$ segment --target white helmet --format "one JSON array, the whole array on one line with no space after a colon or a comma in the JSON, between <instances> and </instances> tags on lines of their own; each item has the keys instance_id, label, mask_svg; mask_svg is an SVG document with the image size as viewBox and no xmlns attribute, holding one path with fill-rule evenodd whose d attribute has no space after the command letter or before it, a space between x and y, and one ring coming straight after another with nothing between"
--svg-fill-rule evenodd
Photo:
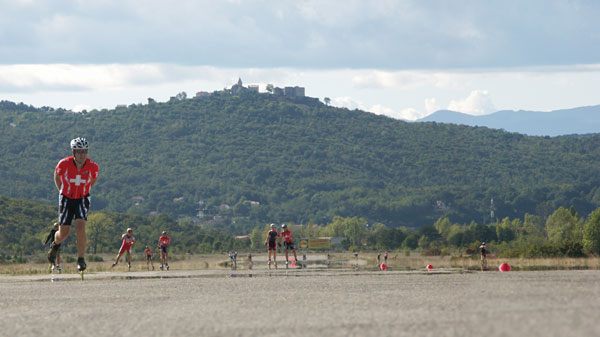
<instances>
[{"instance_id":1,"label":"white helmet","mask_svg":"<svg viewBox=\"0 0 600 337\"><path fill-rule=\"evenodd\" d=\"M71 149L75 150L76 149L88 149L89 145L87 140L86 139L81 137L76 137L78 138L72 139L70 145L71 145Z\"/></svg>"},{"instance_id":2,"label":"white helmet","mask_svg":"<svg viewBox=\"0 0 600 337\"><path fill-rule=\"evenodd\" d=\"M273 223L269 226L273 229L276 228L276 224L274 223Z\"/></svg>"},{"instance_id":3,"label":"white helmet","mask_svg":"<svg viewBox=\"0 0 600 337\"><path fill-rule=\"evenodd\" d=\"M287 228L287 225L286 224L282 224L281 227L283 228Z\"/></svg>"}]
</instances>

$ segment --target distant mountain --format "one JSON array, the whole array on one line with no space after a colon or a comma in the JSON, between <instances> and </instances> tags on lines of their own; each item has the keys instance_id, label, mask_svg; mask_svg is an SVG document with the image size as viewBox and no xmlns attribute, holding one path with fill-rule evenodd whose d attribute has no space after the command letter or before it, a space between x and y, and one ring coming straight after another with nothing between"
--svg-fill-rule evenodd
<instances>
[{"instance_id":1,"label":"distant mountain","mask_svg":"<svg viewBox=\"0 0 600 337\"><path fill-rule=\"evenodd\" d=\"M581 134L600 133L600 105L591 106L545 112L539 111L527 111L521 110L517 111L507 110L499 111L488 115L478 116L473 116L458 112L446 110L441 110L415 122L434 122L455 124L473 126L483 126L495 129L501 129L512 132L535 136L557 136L577 134Z\"/></svg>"}]
</instances>

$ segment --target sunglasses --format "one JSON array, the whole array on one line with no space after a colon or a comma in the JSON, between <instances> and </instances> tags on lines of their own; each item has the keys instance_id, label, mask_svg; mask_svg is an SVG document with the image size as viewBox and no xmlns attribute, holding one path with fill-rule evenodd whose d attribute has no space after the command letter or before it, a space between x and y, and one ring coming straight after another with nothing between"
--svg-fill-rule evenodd
<instances>
[{"instance_id":1,"label":"sunglasses","mask_svg":"<svg viewBox=\"0 0 600 337\"><path fill-rule=\"evenodd\" d=\"M74 149L75 153L80 154L87 154L88 152L88 150L86 149L81 149L79 150L75 150Z\"/></svg>"}]
</instances>

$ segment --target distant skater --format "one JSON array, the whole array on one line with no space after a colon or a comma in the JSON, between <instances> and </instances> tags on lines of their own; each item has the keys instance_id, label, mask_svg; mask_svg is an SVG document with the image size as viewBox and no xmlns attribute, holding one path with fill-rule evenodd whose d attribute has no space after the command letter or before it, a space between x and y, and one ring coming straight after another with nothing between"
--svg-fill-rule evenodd
<instances>
[{"instance_id":1,"label":"distant skater","mask_svg":"<svg viewBox=\"0 0 600 337\"><path fill-rule=\"evenodd\" d=\"M288 229L286 224L282 224L282 231L280 234L280 242L282 237L283 238L284 250L285 248L286 267L286 269L289 263L289 259L288 254L289 250L292 250L294 257L295 261L298 265L299 268L300 266L298 263L297 255L296 251L294 247L293 239L293 235L292 231Z\"/></svg>"},{"instance_id":2,"label":"distant skater","mask_svg":"<svg viewBox=\"0 0 600 337\"><path fill-rule=\"evenodd\" d=\"M131 267L131 250L132 246L135 242L135 237L133 236L133 232L132 228L128 228L126 233L122 235L122 244L118 253L115 261L112 265L111 268L115 267L118 264L121 257L123 253L127 253L127 257L126 257L128 264L128 269L132 268Z\"/></svg>"},{"instance_id":3,"label":"distant skater","mask_svg":"<svg viewBox=\"0 0 600 337\"><path fill-rule=\"evenodd\" d=\"M485 242L482 242L479 248L480 248L481 256L481 270L483 271L487 270L487 247Z\"/></svg>"},{"instance_id":4,"label":"distant skater","mask_svg":"<svg viewBox=\"0 0 600 337\"><path fill-rule=\"evenodd\" d=\"M55 236L55 234L58 230L58 223L54 222L53 226L44 243L44 247L50 242L51 247L54 242ZM58 249L56 255L55 263L51 265L51 271L54 271L55 269L56 268L60 274L62 271L62 269L60 265L60 244L58 244L57 247Z\"/></svg>"},{"instance_id":5,"label":"distant skater","mask_svg":"<svg viewBox=\"0 0 600 337\"><path fill-rule=\"evenodd\" d=\"M277 269L276 253L277 245L277 239L279 235L276 228L276 224L272 223L270 226L270 230L267 234L267 236L265 240L265 245L267 246L268 250L268 268L271 269L271 265L272 263L271 257L273 257L273 260L274 268Z\"/></svg>"},{"instance_id":6,"label":"distant skater","mask_svg":"<svg viewBox=\"0 0 600 337\"><path fill-rule=\"evenodd\" d=\"M387 264L388 256L388 252L385 252L384 257L384 263Z\"/></svg>"},{"instance_id":7,"label":"distant skater","mask_svg":"<svg viewBox=\"0 0 600 337\"><path fill-rule=\"evenodd\" d=\"M161 260L160 269L163 270L166 268L166 270L169 270L168 259L168 246L170 245L171 241L170 237L167 236L167 231L163 231L161 237L159 237L159 249L161 257Z\"/></svg>"},{"instance_id":8,"label":"distant skater","mask_svg":"<svg viewBox=\"0 0 600 337\"><path fill-rule=\"evenodd\" d=\"M251 270L252 270L253 267L252 254L250 253L249 252L247 257L248 263L248 269Z\"/></svg>"},{"instance_id":9,"label":"distant skater","mask_svg":"<svg viewBox=\"0 0 600 337\"><path fill-rule=\"evenodd\" d=\"M380 266L381 264L381 253L378 253L377 256L377 265Z\"/></svg>"},{"instance_id":10,"label":"distant skater","mask_svg":"<svg viewBox=\"0 0 600 337\"><path fill-rule=\"evenodd\" d=\"M72 156L61 159L54 170L54 181L59 193L59 226L58 230L55 234L55 239L48 254L48 259L51 264L55 264L60 245L69 235L71 228L71 224L74 218L75 225L77 254L77 267L78 271L82 272L86 269L85 254L87 244L86 231L86 223L91 202L90 195L91 188L96 182L99 176L99 167L97 163L87 157L89 145L88 141L84 138L79 138L72 139L70 145L72 152Z\"/></svg>"},{"instance_id":11,"label":"distant skater","mask_svg":"<svg viewBox=\"0 0 600 337\"><path fill-rule=\"evenodd\" d=\"M230 262L233 270L237 268L237 252L235 251L230 251L229 254Z\"/></svg>"},{"instance_id":12,"label":"distant skater","mask_svg":"<svg viewBox=\"0 0 600 337\"><path fill-rule=\"evenodd\" d=\"M145 247L145 252L147 264L147 268L149 272L150 268L150 264L151 265L153 272L154 270L152 255L152 250L147 246Z\"/></svg>"}]
</instances>

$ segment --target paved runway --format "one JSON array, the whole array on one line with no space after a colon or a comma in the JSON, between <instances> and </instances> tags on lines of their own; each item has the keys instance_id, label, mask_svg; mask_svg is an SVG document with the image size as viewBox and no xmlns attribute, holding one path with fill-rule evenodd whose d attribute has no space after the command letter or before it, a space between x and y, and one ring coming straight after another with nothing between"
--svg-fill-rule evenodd
<instances>
[{"instance_id":1,"label":"paved runway","mask_svg":"<svg viewBox=\"0 0 600 337\"><path fill-rule=\"evenodd\" d=\"M257 271L249 278L247 271L171 271L165 272L89 274L84 282L65 276L62 281L50 282L50 275L32 276L0 276L0 336L303 336L586 336L600 336L600 271L488 272L463 273L383 272L369 271L356 273L351 270L320 271L298 270L273 272Z\"/></svg>"}]
</instances>

